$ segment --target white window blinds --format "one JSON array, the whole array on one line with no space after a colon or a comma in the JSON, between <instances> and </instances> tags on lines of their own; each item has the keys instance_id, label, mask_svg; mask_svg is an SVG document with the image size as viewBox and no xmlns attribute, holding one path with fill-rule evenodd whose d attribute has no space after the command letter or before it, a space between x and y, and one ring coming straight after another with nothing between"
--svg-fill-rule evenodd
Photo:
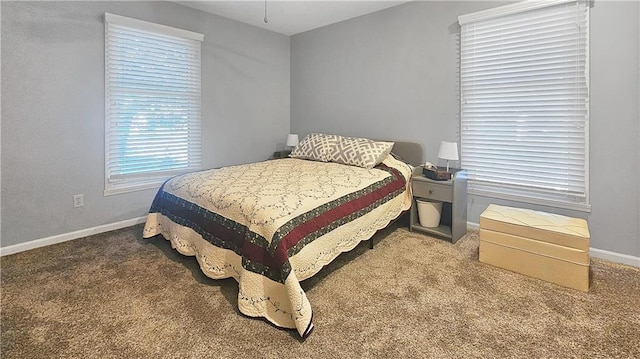
<instances>
[{"instance_id":1,"label":"white window blinds","mask_svg":"<svg viewBox=\"0 0 640 359\"><path fill-rule=\"evenodd\" d=\"M201 164L200 124L201 120L201 62L200 47L204 35L107 13L105 17L106 169L105 194L118 193L127 190L152 187L174 173L198 169Z\"/></svg>"},{"instance_id":2,"label":"white window blinds","mask_svg":"<svg viewBox=\"0 0 640 359\"><path fill-rule=\"evenodd\" d=\"M519 3L460 17L461 33L461 167L468 170L470 193L588 211L588 131L589 107L588 68L589 8L587 3L580 1L540 1Z\"/></svg>"}]
</instances>

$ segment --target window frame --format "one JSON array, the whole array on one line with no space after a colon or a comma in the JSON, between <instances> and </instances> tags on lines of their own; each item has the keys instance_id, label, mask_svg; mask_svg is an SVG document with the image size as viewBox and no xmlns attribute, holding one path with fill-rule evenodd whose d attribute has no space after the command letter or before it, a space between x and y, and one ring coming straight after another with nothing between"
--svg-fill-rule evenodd
<instances>
[{"instance_id":1,"label":"window frame","mask_svg":"<svg viewBox=\"0 0 640 359\"><path fill-rule=\"evenodd\" d=\"M528 1L507 5L470 14L459 16L458 21L461 26L460 75L460 119L461 167L473 167L470 163L468 158L473 156L465 152L465 145L469 140L468 130L466 130L465 101L463 59L463 46L464 26L489 20L495 20L536 10L574 3L586 6L586 19L584 35L586 37L585 52L584 78L586 89L586 113L583 124L584 139L584 146L580 156L584 156L582 181L584 192L578 195L574 195L557 190L550 190L545 193L544 189L540 187L534 190L521 186L509 186L506 181L489 183L476 180L473 169L467 168L469 175L469 193L481 196L521 202L586 212L590 212L591 208L589 194L589 100L590 96L589 87L589 39L590 35L589 24L589 2L578 0L552 0L550 1ZM570 146L566 145L565 150Z\"/></svg>"},{"instance_id":2,"label":"window frame","mask_svg":"<svg viewBox=\"0 0 640 359\"><path fill-rule=\"evenodd\" d=\"M201 93L202 89L200 80L201 76L201 44L205 35L194 32L109 13L104 13L105 37L105 144L105 156L104 195L107 196L149 189L156 189L170 176L190 171L201 169ZM192 61L195 65L190 69L197 72L197 91L190 96L197 98L189 103L191 107L196 109L195 114L189 117L189 133L187 140L189 167L182 169L174 169L126 174L112 174L112 163L118 161L110 154L113 149L110 143L112 136L111 129L113 110L111 105L112 101L110 87L113 83L110 77L110 71L116 70L110 67L109 55L110 25L121 28L125 28L134 32L144 33L154 36L177 39L191 43L197 58ZM195 153L190 150L196 148ZM144 89L139 93L145 93ZM198 124L193 128L194 123Z\"/></svg>"}]
</instances>

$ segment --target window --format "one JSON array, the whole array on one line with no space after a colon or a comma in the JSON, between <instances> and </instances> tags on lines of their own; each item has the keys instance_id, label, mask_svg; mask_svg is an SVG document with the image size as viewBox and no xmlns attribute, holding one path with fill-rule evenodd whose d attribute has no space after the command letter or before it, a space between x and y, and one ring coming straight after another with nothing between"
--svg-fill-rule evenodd
<instances>
[{"instance_id":1,"label":"window","mask_svg":"<svg viewBox=\"0 0 640 359\"><path fill-rule=\"evenodd\" d=\"M200 48L203 35L184 30L105 13L105 164L105 195L156 187L172 174L198 169L201 165L201 146L200 133L201 111L201 61Z\"/></svg>"},{"instance_id":2,"label":"window","mask_svg":"<svg viewBox=\"0 0 640 359\"><path fill-rule=\"evenodd\" d=\"M589 5L582 1L553 0L544 2L523 2L458 17L461 28L461 167L468 170L470 193L577 210L589 211L588 184L589 82L588 77Z\"/></svg>"}]
</instances>

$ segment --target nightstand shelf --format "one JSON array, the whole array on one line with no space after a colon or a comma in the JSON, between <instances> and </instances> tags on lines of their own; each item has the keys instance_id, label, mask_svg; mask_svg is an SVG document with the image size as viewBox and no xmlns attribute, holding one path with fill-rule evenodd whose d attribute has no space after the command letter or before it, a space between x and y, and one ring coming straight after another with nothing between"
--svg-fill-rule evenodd
<instances>
[{"instance_id":1,"label":"nightstand shelf","mask_svg":"<svg viewBox=\"0 0 640 359\"><path fill-rule=\"evenodd\" d=\"M447 181L437 181L424 177L422 173L423 167L416 167L412 175L411 181L413 197L410 215L410 222L409 226L411 231L419 231L448 239L453 243L467 233L467 194L466 171L462 170L452 169L453 175L452 179ZM443 202L439 226L435 227L425 227L419 224L416 199L422 199Z\"/></svg>"},{"instance_id":2,"label":"nightstand shelf","mask_svg":"<svg viewBox=\"0 0 640 359\"><path fill-rule=\"evenodd\" d=\"M425 232L427 233L436 235L450 239L452 238L452 235L451 226L442 224L437 227L432 227L430 228L421 226L417 220L412 226L412 230L416 230Z\"/></svg>"}]
</instances>

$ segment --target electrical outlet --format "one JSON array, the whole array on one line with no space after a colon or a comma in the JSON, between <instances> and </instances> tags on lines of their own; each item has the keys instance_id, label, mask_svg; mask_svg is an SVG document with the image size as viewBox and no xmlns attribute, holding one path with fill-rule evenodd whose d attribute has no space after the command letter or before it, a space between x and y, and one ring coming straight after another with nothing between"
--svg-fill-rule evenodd
<instances>
[{"instance_id":1,"label":"electrical outlet","mask_svg":"<svg viewBox=\"0 0 640 359\"><path fill-rule=\"evenodd\" d=\"M73 195L73 207L76 208L83 207L84 205L84 195L82 194L75 194L77 195Z\"/></svg>"}]
</instances>

